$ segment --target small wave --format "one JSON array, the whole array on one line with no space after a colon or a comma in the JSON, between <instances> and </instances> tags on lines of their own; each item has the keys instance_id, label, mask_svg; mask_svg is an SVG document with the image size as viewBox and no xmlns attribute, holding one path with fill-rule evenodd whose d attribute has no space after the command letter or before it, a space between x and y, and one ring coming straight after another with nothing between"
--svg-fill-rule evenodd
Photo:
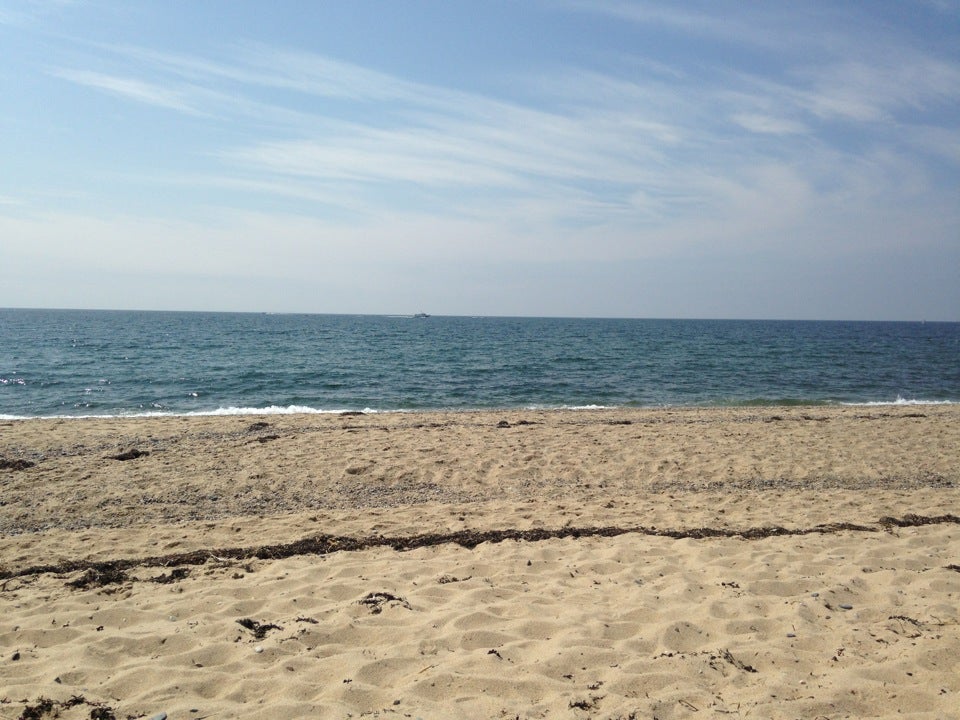
<instances>
[{"instance_id":1,"label":"small wave","mask_svg":"<svg viewBox=\"0 0 960 720\"><path fill-rule=\"evenodd\" d=\"M516 410L539 411L564 410L576 411L589 410L603 410L614 409L624 406L591 404L583 405L549 404L530 404L522 406L510 406L510 405L486 407L476 407L477 410L505 411ZM457 411L457 408L451 408L452 411Z\"/></svg>"},{"instance_id":2,"label":"small wave","mask_svg":"<svg viewBox=\"0 0 960 720\"><path fill-rule=\"evenodd\" d=\"M179 412L158 410L95 414L73 414L25 415L0 414L0 420L61 419L65 420L80 419L125 419L167 417L205 417L228 416L266 415L321 414L338 414L349 411L349 408L335 409L322 409L292 405L283 407L279 406L270 406L262 408L250 407L230 407L205 410ZM385 411L365 407L361 412L365 414L377 414Z\"/></svg>"},{"instance_id":3,"label":"small wave","mask_svg":"<svg viewBox=\"0 0 960 720\"><path fill-rule=\"evenodd\" d=\"M956 401L948 400L931 400L909 399L898 396L895 400L887 401L883 400L877 401L843 401L831 399L771 398L756 398L739 401L712 403L708 406L719 407L729 406L736 407L809 407L836 406L903 406L926 405L949 405L956 404Z\"/></svg>"},{"instance_id":4,"label":"small wave","mask_svg":"<svg viewBox=\"0 0 960 720\"><path fill-rule=\"evenodd\" d=\"M636 404L614 405L590 404L576 405L554 404L530 404L522 406L462 406L438 408L425 407L378 409L366 407L359 411L365 414L380 414L434 412L458 412L522 410L533 411L590 411L629 408L661 409L666 408L806 407L829 406L863 407L868 406L931 406L960 404L953 400L927 400L898 397L894 401L878 401L844 402L832 400L805 400L790 398L771 399L757 398L747 400L706 403L676 404ZM175 417L198 417L311 414L318 415L333 415L348 412L357 412L356 408L345 407L329 409L298 405L279 406L274 405L263 407L240 407L232 406L206 410L178 411L161 409L124 411L109 413L22 415L0 413L0 421L10 421L40 419L97 419Z\"/></svg>"},{"instance_id":5,"label":"small wave","mask_svg":"<svg viewBox=\"0 0 960 720\"><path fill-rule=\"evenodd\" d=\"M244 415L274 415L297 414L337 414L351 410L349 408L329 409L322 409L297 405L288 406L270 406L262 408L248 407L235 407L219 408L215 410L193 411L179 414L189 416L221 416ZM372 414L380 411L365 407L362 412Z\"/></svg>"},{"instance_id":6,"label":"small wave","mask_svg":"<svg viewBox=\"0 0 960 720\"><path fill-rule=\"evenodd\" d=\"M957 404L957 401L949 400L929 400L906 398L898 395L896 399L891 401L878 401L850 402L842 403L843 405L858 406L913 406L936 405L950 405Z\"/></svg>"}]
</instances>

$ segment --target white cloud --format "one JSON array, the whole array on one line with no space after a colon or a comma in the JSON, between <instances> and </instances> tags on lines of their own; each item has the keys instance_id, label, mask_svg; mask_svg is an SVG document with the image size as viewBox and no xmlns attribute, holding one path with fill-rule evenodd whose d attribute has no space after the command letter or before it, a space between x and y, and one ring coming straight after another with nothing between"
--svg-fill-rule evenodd
<instances>
[{"instance_id":1,"label":"white cloud","mask_svg":"<svg viewBox=\"0 0 960 720\"><path fill-rule=\"evenodd\" d=\"M51 74L74 83L110 93L137 102L198 116L204 114L190 104L181 92L162 87L137 79L83 70L60 68L51 71Z\"/></svg>"},{"instance_id":2,"label":"white cloud","mask_svg":"<svg viewBox=\"0 0 960 720\"><path fill-rule=\"evenodd\" d=\"M803 73L811 79L810 86L795 95L799 104L815 115L825 118L837 117L853 121L878 121L891 119L897 113L922 110L927 107L956 101L960 96L960 64L951 64L905 50L892 50L884 61L869 64L861 62L832 63Z\"/></svg>"},{"instance_id":3,"label":"white cloud","mask_svg":"<svg viewBox=\"0 0 960 720\"><path fill-rule=\"evenodd\" d=\"M563 0L558 6L586 13L605 15L636 24L660 26L699 36L721 37L733 42L767 45L770 41L769 36L740 21L735 12L720 11L710 14L676 4L662 3L633 0ZM726 8L731 11L736 8Z\"/></svg>"},{"instance_id":4,"label":"white cloud","mask_svg":"<svg viewBox=\"0 0 960 720\"><path fill-rule=\"evenodd\" d=\"M802 134L808 132L808 128L800 123L782 118L754 113L741 113L732 116L731 120L742 127L754 133L778 135Z\"/></svg>"},{"instance_id":5,"label":"white cloud","mask_svg":"<svg viewBox=\"0 0 960 720\"><path fill-rule=\"evenodd\" d=\"M67 79L142 102L185 112L267 118L272 125L254 141L221 147L210 154L222 164L179 184L196 184L315 201L319 218L336 205L359 217L389 217L392 229L402 225L399 219L430 212L464 236L477 237L494 230L513 239L511 228L533 227L520 216L526 211L540 223L539 232L560 236L566 226L598 225L630 251L638 245L629 239L639 227L668 245L675 246L673 219L694 209L712 211L683 227L698 237L711 236L704 224L723 216L727 228L736 214L754 214L754 229L741 234L761 243L784 225L767 211L816 204L810 196L828 180L837 194L837 175L827 168L837 155L802 118L878 122L897 109L950 96L955 70L914 53L912 66L899 68L901 84L924 75L908 89L885 87L880 71L855 62L839 68L815 63L778 80L741 71L721 73L723 84L705 85L697 76L657 69L629 80L579 68L529 83L531 96L528 105L414 82L322 56L247 45L229 62L122 47L106 49L122 58L134 58L163 81L159 84L111 74L62 70ZM337 99L338 104L307 111L279 96L261 96L260 87ZM630 12L659 13L657 21L712 31L711 19L696 23L689 14L631 5ZM758 185L756 177L793 162L792 178L770 176ZM803 146L769 142L802 134L812 138ZM475 234L457 223L470 217L484 230ZM747 132L731 144L729 132L738 126ZM489 212L501 220L494 229L482 220ZM842 191L856 195L864 189L855 185ZM937 69L927 78L924 68Z\"/></svg>"}]
</instances>

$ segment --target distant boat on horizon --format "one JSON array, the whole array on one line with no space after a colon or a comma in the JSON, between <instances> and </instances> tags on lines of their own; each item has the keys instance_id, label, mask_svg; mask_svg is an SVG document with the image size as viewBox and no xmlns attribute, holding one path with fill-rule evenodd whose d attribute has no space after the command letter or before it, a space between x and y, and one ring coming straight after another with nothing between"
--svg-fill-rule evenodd
<instances>
[{"instance_id":1,"label":"distant boat on horizon","mask_svg":"<svg viewBox=\"0 0 960 720\"><path fill-rule=\"evenodd\" d=\"M414 313L413 317L419 319L430 318L431 316L426 313L420 312L415 314Z\"/></svg>"}]
</instances>

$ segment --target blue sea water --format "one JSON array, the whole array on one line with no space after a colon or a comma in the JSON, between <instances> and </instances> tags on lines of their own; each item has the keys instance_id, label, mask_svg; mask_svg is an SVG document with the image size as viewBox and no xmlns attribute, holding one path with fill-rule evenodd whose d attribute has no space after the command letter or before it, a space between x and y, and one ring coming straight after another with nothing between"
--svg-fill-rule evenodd
<instances>
[{"instance_id":1,"label":"blue sea water","mask_svg":"<svg viewBox=\"0 0 960 720\"><path fill-rule=\"evenodd\" d=\"M665 320L435 317L37 310L0 310L0 418L21 417L368 410L381 411L437 409L765 405L853 403L960 403L960 323Z\"/></svg>"}]
</instances>

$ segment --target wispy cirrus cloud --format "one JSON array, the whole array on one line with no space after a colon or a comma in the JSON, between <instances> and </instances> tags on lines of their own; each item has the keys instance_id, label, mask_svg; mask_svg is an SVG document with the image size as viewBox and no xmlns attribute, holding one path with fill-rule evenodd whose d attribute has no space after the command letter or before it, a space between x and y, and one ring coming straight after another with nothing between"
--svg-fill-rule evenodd
<instances>
[{"instance_id":1,"label":"wispy cirrus cloud","mask_svg":"<svg viewBox=\"0 0 960 720\"><path fill-rule=\"evenodd\" d=\"M738 113L730 117L733 122L750 131L755 133L775 135L789 135L806 133L810 130L802 123L780 117L755 113Z\"/></svg>"},{"instance_id":2,"label":"wispy cirrus cloud","mask_svg":"<svg viewBox=\"0 0 960 720\"><path fill-rule=\"evenodd\" d=\"M162 86L139 79L85 70L57 68L50 71L54 75L68 81L140 103L197 116L205 115L186 99L184 92Z\"/></svg>"},{"instance_id":3,"label":"wispy cirrus cloud","mask_svg":"<svg viewBox=\"0 0 960 720\"><path fill-rule=\"evenodd\" d=\"M316 53L254 43L237 44L202 57L126 45L98 46L109 73L75 69L56 71L63 79L136 102L216 122L255 124L258 131L207 148L208 165L200 172L169 179L172 184L224 189L239 205L267 195L303 201L302 212L325 214L334 206L355 217L378 218L431 217L449 219L496 217L504 237L536 220L546 233L593 226L618 242L625 257L662 245L741 244L744 238L771 237L840 195L866 200L897 189L885 181L883 163L844 157L852 151L832 138L833 129L856 127L868 146L896 156L914 122L926 129L912 134L915 144L927 147L952 131L909 116L955 99L960 68L903 42L887 42L885 61L875 66L863 61L865 51L842 57L835 50L842 26L815 40L821 54L781 54L778 72L739 65L665 64L638 56L615 69L600 70L566 66L517 78L524 90L509 101L494 95L416 81ZM563 2L557 7L618 17L696 37L706 36L769 51L800 26L786 45L803 44L803 10L761 16L759 24L773 33L765 38L735 9L728 14L644 2Z\"/></svg>"},{"instance_id":4,"label":"wispy cirrus cloud","mask_svg":"<svg viewBox=\"0 0 960 720\"><path fill-rule=\"evenodd\" d=\"M862 122L886 119L891 112L957 100L960 95L960 59L949 60L928 50L923 38L899 32L855 8L803 5L767 7L737 3L715 3L678 7L639 0L564 0L562 5L580 13L614 17L642 26L667 27L681 36L702 36L737 47L757 46L768 52L782 72L773 74L758 67L749 70L731 65L726 69L740 74L758 91L775 89L775 94L799 110L817 117ZM931 0L945 13L959 12L957 2Z\"/></svg>"},{"instance_id":5,"label":"wispy cirrus cloud","mask_svg":"<svg viewBox=\"0 0 960 720\"><path fill-rule=\"evenodd\" d=\"M13 7L0 7L0 25L9 25L22 27L37 23L49 15L80 4L82 0L24 0Z\"/></svg>"},{"instance_id":6,"label":"wispy cirrus cloud","mask_svg":"<svg viewBox=\"0 0 960 720\"><path fill-rule=\"evenodd\" d=\"M589 109L587 105L571 111L555 112L460 91L410 82L383 73L305 53L292 54L261 47L242 51L235 62L227 64L200 58L155 53L134 48L115 48L117 54L153 61L152 71L163 83L124 83L100 74L70 74L69 79L125 95L131 100L215 116L245 115L274 123L278 136L299 135L293 139L262 139L250 144L222 148L216 153L231 169L261 178L272 176L287 180L274 185L289 194L291 181L380 185L399 182L430 189L445 186L467 186L502 192L540 194L558 193L560 185L592 182L635 184L641 176L638 160L660 157L662 146L676 141L676 129L654 118L646 119L634 107ZM262 88L288 90L338 101L307 112L263 98ZM598 77L584 77L580 86L598 85Z\"/></svg>"},{"instance_id":7,"label":"wispy cirrus cloud","mask_svg":"<svg viewBox=\"0 0 960 720\"><path fill-rule=\"evenodd\" d=\"M868 122L887 120L899 114L920 111L948 103L955 103L960 97L960 63L949 63L902 48L881 61L867 63L856 61L839 62L799 70L798 74L804 79L794 96L798 105L806 111L821 118Z\"/></svg>"},{"instance_id":8,"label":"wispy cirrus cloud","mask_svg":"<svg viewBox=\"0 0 960 720\"><path fill-rule=\"evenodd\" d=\"M764 36L753 28L741 23L735 14L698 12L693 5L671 4L632 0L561 0L557 6L589 14L601 14L632 23L671 28L682 33L700 36L722 37L731 41L767 44Z\"/></svg>"},{"instance_id":9,"label":"wispy cirrus cloud","mask_svg":"<svg viewBox=\"0 0 960 720\"><path fill-rule=\"evenodd\" d=\"M233 87L244 87L253 94L260 88L288 91L308 96L368 103L414 102L418 105L434 106L439 105L453 110L458 99L468 95L454 90L439 88L312 52L287 49L259 43L241 43L232 46L225 60L159 51L131 45L99 45L104 52L124 60L136 60L156 72L191 83L204 86L223 83Z\"/></svg>"}]
</instances>

